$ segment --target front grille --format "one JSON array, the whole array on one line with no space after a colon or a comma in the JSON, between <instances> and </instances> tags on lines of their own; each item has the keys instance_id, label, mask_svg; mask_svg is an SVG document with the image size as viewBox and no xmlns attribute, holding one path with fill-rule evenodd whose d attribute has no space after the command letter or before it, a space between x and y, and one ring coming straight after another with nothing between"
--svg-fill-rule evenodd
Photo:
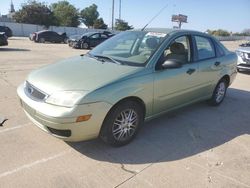
<instances>
[{"instance_id":1,"label":"front grille","mask_svg":"<svg viewBox=\"0 0 250 188\"><path fill-rule=\"evenodd\" d=\"M48 95L38 89L28 82L26 80L25 88L24 88L26 95L33 99L34 100L38 101L42 101L46 99Z\"/></svg>"},{"instance_id":2,"label":"front grille","mask_svg":"<svg viewBox=\"0 0 250 188\"><path fill-rule=\"evenodd\" d=\"M71 131L69 130L62 130L56 129L49 127L47 127L50 132L55 135L63 137L70 137L71 135Z\"/></svg>"}]
</instances>

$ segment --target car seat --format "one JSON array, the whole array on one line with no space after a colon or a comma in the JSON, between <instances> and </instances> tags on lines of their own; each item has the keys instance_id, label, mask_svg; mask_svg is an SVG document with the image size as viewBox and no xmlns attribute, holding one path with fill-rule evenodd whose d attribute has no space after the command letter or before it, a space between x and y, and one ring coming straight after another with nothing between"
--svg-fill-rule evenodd
<instances>
[{"instance_id":1,"label":"car seat","mask_svg":"<svg viewBox=\"0 0 250 188\"><path fill-rule=\"evenodd\" d=\"M166 59L175 59L180 61L184 63L186 63L188 59L188 57L187 59L188 55L186 51L185 47L182 43L174 42L172 45L171 43L170 50L171 53L166 56Z\"/></svg>"}]
</instances>

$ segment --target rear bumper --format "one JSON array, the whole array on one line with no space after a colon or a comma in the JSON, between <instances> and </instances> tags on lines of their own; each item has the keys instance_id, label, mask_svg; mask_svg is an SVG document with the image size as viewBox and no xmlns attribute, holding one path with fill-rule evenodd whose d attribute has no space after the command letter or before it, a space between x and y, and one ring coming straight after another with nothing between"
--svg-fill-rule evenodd
<instances>
[{"instance_id":1,"label":"rear bumper","mask_svg":"<svg viewBox=\"0 0 250 188\"><path fill-rule=\"evenodd\" d=\"M111 105L103 102L93 103L91 104L77 105L72 108L61 107L52 105L42 102L38 102L31 99L24 93L22 84L17 91L20 98L21 105L26 114L31 121L41 129L46 132L58 138L62 139L66 141L70 141L74 142L87 140L98 137L101 127L103 121L106 115L110 109ZM92 114L91 118L87 121L81 122L75 122L78 116Z\"/></svg>"}]
</instances>

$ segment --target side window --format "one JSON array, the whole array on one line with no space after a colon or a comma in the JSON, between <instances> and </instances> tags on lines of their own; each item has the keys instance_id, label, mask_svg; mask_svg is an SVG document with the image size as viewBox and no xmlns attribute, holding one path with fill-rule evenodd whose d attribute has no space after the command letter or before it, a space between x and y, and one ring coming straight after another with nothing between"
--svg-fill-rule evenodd
<instances>
[{"instance_id":1,"label":"side window","mask_svg":"<svg viewBox=\"0 0 250 188\"><path fill-rule=\"evenodd\" d=\"M183 63L181 64L189 63L191 60L191 56L190 41L188 36L182 36L175 39L175 40L171 42L170 46L167 47L164 52L164 60L172 59L177 60L181 62Z\"/></svg>"},{"instance_id":2,"label":"side window","mask_svg":"<svg viewBox=\"0 0 250 188\"><path fill-rule=\"evenodd\" d=\"M213 45L210 39L203 37L199 36L195 36L195 38L197 49L198 60L202 60L211 58L215 57L215 52L213 46Z\"/></svg>"},{"instance_id":3,"label":"side window","mask_svg":"<svg viewBox=\"0 0 250 188\"><path fill-rule=\"evenodd\" d=\"M101 34L101 38L103 39L107 39L109 37L107 35L103 34Z\"/></svg>"},{"instance_id":4,"label":"side window","mask_svg":"<svg viewBox=\"0 0 250 188\"><path fill-rule=\"evenodd\" d=\"M99 38L99 34L95 34L90 37L90 38L94 39L98 39Z\"/></svg>"},{"instance_id":5,"label":"side window","mask_svg":"<svg viewBox=\"0 0 250 188\"><path fill-rule=\"evenodd\" d=\"M214 43L216 47L216 53L217 57L221 57L225 55L225 53L221 46L218 46L220 45L216 42Z\"/></svg>"}]
</instances>

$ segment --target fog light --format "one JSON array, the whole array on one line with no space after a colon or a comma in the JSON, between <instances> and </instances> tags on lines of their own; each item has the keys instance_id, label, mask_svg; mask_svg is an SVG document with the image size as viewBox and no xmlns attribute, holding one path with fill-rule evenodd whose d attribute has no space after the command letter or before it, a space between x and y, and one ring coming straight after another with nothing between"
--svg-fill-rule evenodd
<instances>
[{"instance_id":1,"label":"fog light","mask_svg":"<svg viewBox=\"0 0 250 188\"><path fill-rule=\"evenodd\" d=\"M77 117L77 118L76 122L80 122L87 121L91 118L92 115L90 113L89 115L85 115Z\"/></svg>"}]
</instances>

